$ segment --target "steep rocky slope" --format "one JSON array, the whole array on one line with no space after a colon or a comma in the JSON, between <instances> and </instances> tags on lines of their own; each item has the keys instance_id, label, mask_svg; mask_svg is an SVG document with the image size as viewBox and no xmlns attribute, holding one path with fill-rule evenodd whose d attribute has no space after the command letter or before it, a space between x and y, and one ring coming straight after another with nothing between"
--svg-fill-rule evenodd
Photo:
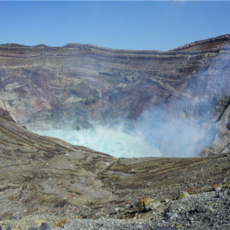
<instances>
[{"instance_id":1,"label":"steep rocky slope","mask_svg":"<svg viewBox=\"0 0 230 230\"><path fill-rule=\"evenodd\" d=\"M78 129L91 127L91 121L96 121L103 124L116 122L118 118L128 120L136 119L146 109L161 110L166 126L168 121L176 119L186 119L191 121L202 130L200 137L195 137L192 146L201 146L197 149L204 148L211 143L218 131L216 124L229 104L230 100L229 80L230 68L229 34L215 38L197 42L167 52L153 51L140 51L116 50L89 45L75 44L68 44L62 47L50 47L43 45L32 47L14 44L0 45L0 106L10 112L15 121L19 124L34 130L57 129ZM211 133L208 139L205 139L207 133ZM213 154L206 150L205 155Z\"/></svg>"},{"instance_id":2,"label":"steep rocky slope","mask_svg":"<svg viewBox=\"0 0 230 230\"><path fill-rule=\"evenodd\" d=\"M50 205L55 206L62 206L69 202L73 204L78 204L96 202L102 203L112 199L112 194L99 190L103 183L96 179L98 172L105 168L114 161L113 157L106 154L100 153L83 147L73 146L63 141L37 135L12 122L6 121L4 116L0 120L0 146L1 144L0 157L1 161L0 168L0 182L1 200L4 204L1 209L1 218L6 214L12 214L10 209L12 202L14 207L14 211L19 211L18 215L22 214L23 210L27 209L27 213L32 212L42 206Z\"/></svg>"},{"instance_id":3,"label":"steep rocky slope","mask_svg":"<svg viewBox=\"0 0 230 230\"><path fill-rule=\"evenodd\" d=\"M166 209L177 197L181 191L186 191L191 194L198 194L212 191L212 187L215 183L227 190L230 186L229 167L230 153L222 154L213 157L193 158L133 158L129 159L125 158L115 159L114 157L79 146L72 145L61 140L37 135L19 126L9 119L5 120L5 115L0 115L0 143L1 147L0 154L0 207L0 225L9 224L16 229L27 229L33 220L35 223L48 222L53 226L62 226L65 222L75 218L97 218L102 217L123 219L136 217L140 218L151 217L153 226L159 224L165 217ZM153 204L153 208L156 212L147 213L140 198L148 198ZM223 208L220 202L220 207L217 205L213 215L220 212ZM192 224L188 220L189 226L197 226L199 222ZM204 222L201 226L209 226L209 222ZM177 222L183 224L185 220Z\"/></svg>"}]
</instances>

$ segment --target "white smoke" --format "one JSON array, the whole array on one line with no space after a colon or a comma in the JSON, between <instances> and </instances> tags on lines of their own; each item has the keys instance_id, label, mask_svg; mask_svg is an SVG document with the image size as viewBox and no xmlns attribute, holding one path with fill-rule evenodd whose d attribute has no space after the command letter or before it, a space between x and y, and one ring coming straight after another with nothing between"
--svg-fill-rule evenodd
<instances>
[{"instance_id":1,"label":"white smoke","mask_svg":"<svg viewBox=\"0 0 230 230\"><path fill-rule=\"evenodd\" d=\"M137 120L133 121L121 121L115 125L109 125L103 126L92 122L93 129L81 130L77 131L73 130L59 130L37 131L38 134L48 136L55 137L66 141L74 145L80 145L99 151L107 153L115 157L149 157L147 156L161 157L165 156L170 157L194 157L207 145L202 144L200 148L194 147L204 134L199 126L193 122L185 119L183 120L175 120L165 122L164 119L163 112L159 110L149 110L145 110Z\"/></svg>"},{"instance_id":2,"label":"white smoke","mask_svg":"<svg viewBox=\"0 0 230 230\"><path fill-rule=\"evenodd\" d=\"M206 148L213 140L216 132L215 127L215 122L212 115L216 112L215 108L217 98L230 97L228 67L229 69L229 53L222 52L214 58L211 68L206 69L201 72L196 74L188 83L186 88L181 93L181 99L175 97L173 102L170 105L175 111L178 110L178 114L186 114L175 119L176 115L167 116L173 111L163 105L159 109L153 108L144 111L138 119L133 121L129 121L125 119L118 119L117 125L109 125L103 126L98 124L92 123L93 129L74 131L55 130L43 131L37 132L42 135L50 136L62 139L72 144L85 146L95 150L107 153L116 157L135 157L154 156L158 157L162 156L173 157L196 157L202 149ZM214 74L219 74L215 78L210 77Z\"/></svg>"},{"instance_id":3,"label":"white smoke","mask_svg":"<svg viewBox=\"0 0 230 230\"><path fill-rule=\"evenodd\" d=\"M121 125L114 127L102 126L98 125L94 125L94 129L83 130L75 131L55 130L43 131L38 131L37 134L44 135L54 137L64 140L74 145L79 145L83 146L99 151L109 154L116 157L134 157L155 156L159 157L164 155L161 152L147 141L145 140L145 136L137 130L131 133L126 132Z\"/></svg>"}]
</instances>

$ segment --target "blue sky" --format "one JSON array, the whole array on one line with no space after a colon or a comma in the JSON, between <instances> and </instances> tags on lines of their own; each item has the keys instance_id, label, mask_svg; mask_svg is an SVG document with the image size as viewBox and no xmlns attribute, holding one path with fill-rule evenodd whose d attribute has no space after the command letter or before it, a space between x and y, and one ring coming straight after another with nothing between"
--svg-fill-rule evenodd
<instances>
[{"instance_id":1,"label":"blue sky","mask_svg":"<svg viewBox=\"0 0 230 230\"><path fill-rule=\"evenodd\" d=\"M214 2L189 2L185 1L157 2L132 2L128 1L124 2L107 2L104 1L100 2L0 2L0 44L9 43L15 43L27 45L32 45L45 44L51 46L62 46L68 43L75 43L94 44L100 46L118 49L147 50L160 50L165 51L194 41L213 37L225 34L230 34L230 2L227 1L223 2L218 1Z\"/></svg>"}]
</instances>

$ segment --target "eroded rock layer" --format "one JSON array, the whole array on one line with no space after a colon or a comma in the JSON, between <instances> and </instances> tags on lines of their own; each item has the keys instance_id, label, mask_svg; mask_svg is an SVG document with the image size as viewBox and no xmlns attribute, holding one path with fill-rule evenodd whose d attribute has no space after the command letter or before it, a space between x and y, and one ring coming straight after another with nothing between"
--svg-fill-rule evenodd
<instances>
[{"instance_id":1,"label":"eroded rock layer","mask_svg":"<svg viewBox=\"0 0 230 230\"><path fill-rule=\"evenodd\" d=\"M103 124L115 122L118 118L135 119L146 109L161 110L165 116L166 126L168 120L179 119L186 119L191 120L202 129L204 136L196 140L196 144L205 147L212 142L217 131L215 124L221 117L230 102L229 78L230 72L230 63L229 35L192 43L169 52L116 50L99 47L91 45L71 44L61 47L50 47L43 45L32 47L14 44L0 45L0 106L10 112L15 121L19 124L34 130L57 129L72 129L89 128L92 120ZM204 141L207 132L214 132L213 138Z\"/></svg>"}]
</instances>

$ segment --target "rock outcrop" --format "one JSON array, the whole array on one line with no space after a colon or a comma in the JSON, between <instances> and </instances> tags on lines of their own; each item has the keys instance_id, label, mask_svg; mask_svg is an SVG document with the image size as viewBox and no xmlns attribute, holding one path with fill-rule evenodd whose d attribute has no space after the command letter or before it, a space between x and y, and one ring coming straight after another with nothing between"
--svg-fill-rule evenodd
<instances>
[{"instance_id":1,"label":"rock outcrop","mask_svg":"<svg viewBox=\"0 0 230 230\"><path fill-rule=\"evenodd\" d=\"M224 48L227 46L229 46L229 42L230 36L229 34L225 35L224 35L208 39L198 41L173 49L173 51L183 50L198 51L203 51L213 49L217 49Z\"/></svg>"},{"instance_id":2,"label":"rock outcrop","mask_svg":"<svg viewBox=\"0 0 230 230\"><path fill-rule=\"evenodd\" d=\"M91 120L104 124L116 122L118 118L134 120L146 109L161 110L164 116L165 124L175 119L183 119L191 121L202 130L202 135L192 138L196 141L191 145L201 149L207 147L213 140L218 131L216 125L230 102L229 78L230 70L230 50L229 45L230 41L229 34L215 38L197 42L167 52L153 51L140 51L116 50L89 45L75 44L68 44L62 47L51 47L40 45L33 47L14 44L0 45L0 106L10 112L15 121L19 124L33 130L62 129L78 129L91 127Z\"/></svg>"},{"instance_id":3,"label":"rock outcrop","mask_svg":"<svg viewBox=\"0 0 230 230\"><path fill-rule=\"evenodd\" d=\"M9 112L5 110L4 111L1 107L0 110L0 118L5 119L3 120L9 121L15 123L15 122L12 117L11 117Z\"/></svg>"}]
</instances>

